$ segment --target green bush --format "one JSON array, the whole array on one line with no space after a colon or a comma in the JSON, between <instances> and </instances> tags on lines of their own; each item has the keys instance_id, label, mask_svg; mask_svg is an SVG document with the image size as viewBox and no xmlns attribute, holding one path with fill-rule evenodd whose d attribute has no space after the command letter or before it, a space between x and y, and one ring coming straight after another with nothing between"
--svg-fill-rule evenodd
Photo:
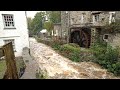
<instances>
[{"instance_id":1,"label":"green bush","mask_svg":"<svg viewBox=\"0 0 120 90\"><path fill-rule=\"evenodd\" d=\"M64 44L63 47L64 50L67 50L71 52L79 52L80 51L80 47L76 47L74 44L74 46L70 44Z\"/></svg>"},{"instance_id":2,"label":"green bush","mask_svg":"<svg viewBox=\"0 0 120 90\"><path fill-rule=\"evenodd\" d=\"M79 48L80 46L77 44L73 43L69 43L69 45L75 47L75 48Z\"/></svg>"},{"instance_id":3,"label":"green bush","mask_svg":"<svg viewBox=\"0 0 120 90\"><path fill-rule=\"evenodd\" d=\"M86 62L90 61L94 61L93 53L92 53L91 49L87 48L81 48L80 57L81 55L81 61L88 61Z\"/></svg>"},{"instance_id":4,"label":"green bush","mask_svg":"<svg viewBox=\"0 0 120 90\"><path fill-rule=\"evenodd\" d=\"M73 61L78 62L81 60L80 53L76 52L72 52L74 53L70 53L69 58L70 59Z\"/></svg>"},{"instance_id":5,"label":"green bush","mask_svg":"<svg viewBox=\"0 0 120 90\"><path fill-rule=\"evenodd\" d=\"M61 46L60 49L59 49L62 54L66 57L73 61L78 62L80 61L80 47L73 47L73 46L69 44L65 44Z\"/></svg>"},{"instance_id":6,"label":"green bush","mask_svg":"<svg viewBox=\"0 0 120 90\"><path fill-rule=\"evenodd\" d=\"M52 45L51 45L54 50L59 50L61 46L60 45L56 43L52 43Z\"/></svg>"},{"instance_id":7,"label":"green bush","mask_svg":"<svg viewBox=\"0 0 120 90\"><path fill-rule=\"evenodd\" d=\"M61 45L65 44L60 40L53 40L51 43L51 47L56 50L60 50L61 49Z\"/></svg>"},{"instance_id":8,"label":"green bush","mask_svg":"<svg viewBox=\"0 0 120 90\"><path fill-rule=\"evenodd\" d=\"M73 61L77 62L81 61L80 50L80 46L74 43L64 44L66 43L61 40L53 40L49 41L43 40L39 38L36 38L37 41L48 45L52 47L53 49L58 51L59 53Z\"/></svg>"},{"instance_id":9,"label":"green bush","mask_svg":"<svg viewBox=\"0 0 120 90\"><path fill-rule=\"evenodd\" d=\"M95 43L95 44L90 47L92 48L90 48L94 55L96 57L106 52L107 46L107 45L102 42L99 42Z\"/></svg>"},{"instance_id":10,"label":"green bush","mask_svg":"<svg viewBox=\"0 0 120 90\"><path fill-rule=\"evenodd\" d=\"M44 40L40 38L36 37L37 42L39 42L47 45L52 47L53 48L57 50L58 49L60 45L64 44L64 42L60 40Z\"/></svg>"},{"instance_id":11,"label":"green bush","mask_svg":"<svg viewBox=\"0 0 120 90\"><path fill-rule=\"evenodd\" d=\"M101 65L105 68L109 70L107 71L109 71L115 74L116 75L120 75L120 68L119 53L119 48L118 47L114 48L112 46L108 45L107 47L101 44L102 45L99 44L97 44L91 48L93 52L94 57L96 58L95 61L96 62Z\"/></svg>"}]
</instances>

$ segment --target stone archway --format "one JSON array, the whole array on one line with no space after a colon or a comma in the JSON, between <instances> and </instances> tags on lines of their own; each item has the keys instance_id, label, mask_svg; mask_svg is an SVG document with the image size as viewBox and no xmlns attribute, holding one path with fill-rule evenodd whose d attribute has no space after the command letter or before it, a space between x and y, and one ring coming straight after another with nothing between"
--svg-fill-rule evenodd
<instances>
[{"instance_id":1,"label":"stone archway","mask_svg":"<svg viewBox=\"0 0 120 90\"><path fill-rule=\"evenodd\" d=\"M87 29L75 29L71 32L70 36L71 34L70 39L70 43L75 43L79 45L80 47L89 48L90 44L90 42L91 36L89 32L91 30ZM88 32L88 30L89 30L89 31Z\"/></svg>"}]
</instances>

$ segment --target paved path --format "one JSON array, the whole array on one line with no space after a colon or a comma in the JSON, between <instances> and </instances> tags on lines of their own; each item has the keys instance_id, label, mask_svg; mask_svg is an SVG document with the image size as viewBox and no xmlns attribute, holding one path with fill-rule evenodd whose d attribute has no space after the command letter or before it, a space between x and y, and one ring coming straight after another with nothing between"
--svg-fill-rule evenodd
<instances>
[{"instance_id":1,"label":"paved path","mask_svg":"<svg viewBox=\"0 0 120 90\"><path fill-rule=\"evenodd\" d=\"M29 51L28 47L27 49L26 47L23 51L23 59L26 65L25 73L24 73L20 79L36 79L36 74L39 67L38 63L37 62L34 58L30 56Z\"/></svg>"},{"instance_id":2,"label":"paved path","mask_svg":"<svg viewBox=\"0 0 120 90\"><path fill-rule=\"evenodd\" d=\"M41 43L38 43L34 38L30 38L30 44L31 54L34 58L36 64L36 61L39 66L37 66L37 64L35 68L39 68L38 67L42 70L46 70L47 72L48 78L59 79L102 79L117 78L115 77L110 73L108 73L105 69L101 69L101 67L97 64L90 62L85 62L77 63L73 62L66 58L58 54L48 46ZM33 61L31 64L28 64L28 71L32 73L34 71L35 71L34 67L35 65ZM29 78L30 74L28 77L26 76L28 78ZM34 75L33 77L35 78ZM27 72L27 69L26 70Z\"/></svg>"}]
</instances>

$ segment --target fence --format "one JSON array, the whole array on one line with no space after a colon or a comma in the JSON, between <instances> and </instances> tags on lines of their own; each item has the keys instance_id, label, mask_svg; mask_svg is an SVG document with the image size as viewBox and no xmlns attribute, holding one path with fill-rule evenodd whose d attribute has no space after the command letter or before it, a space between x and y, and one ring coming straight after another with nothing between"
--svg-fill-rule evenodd
<instances>
[{"instance_id":1,"label":"fence","mask_svg":"<svg viewBox=\"0 0 120 90\"><path fill-rule=\"evenodd\" d=\"M18 79L18 74L16 64L15 57L13 49L12 42L9 43L5 45L0 48L0 57L5 56L6 64L7 68L4 76L3 79Z\"/></svg>"}]
</instances>

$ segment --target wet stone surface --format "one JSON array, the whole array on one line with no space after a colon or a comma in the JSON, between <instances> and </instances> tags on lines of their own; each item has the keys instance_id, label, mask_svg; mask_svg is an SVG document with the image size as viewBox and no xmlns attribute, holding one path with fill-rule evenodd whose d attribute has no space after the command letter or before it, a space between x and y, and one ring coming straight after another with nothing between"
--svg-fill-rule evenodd
<instances>
[{"instance_id":1,"label":"wet stone surface","mask_svg":"<svg viewBox=\"0 0 120 90\"><path fill-rule=\"evenodd\" d=\"M38 43L34 38L30 38L30 45L31 55L35 58L33 59L37 62L38 66L37 67L41 68L39 69L44 69L47 73L48 79L117 79L117 77L113 76L114 75L110 73L105 69L101 68L101 66L95 63L91 62L81 62L79 63L73 62L66 58L62 56L57 53L51 48L48 46L41 43ZM34 69L34 67L30 68L33 69ZM33 63L32 65L34 65Z\"/></svg>"}]
</instances>

